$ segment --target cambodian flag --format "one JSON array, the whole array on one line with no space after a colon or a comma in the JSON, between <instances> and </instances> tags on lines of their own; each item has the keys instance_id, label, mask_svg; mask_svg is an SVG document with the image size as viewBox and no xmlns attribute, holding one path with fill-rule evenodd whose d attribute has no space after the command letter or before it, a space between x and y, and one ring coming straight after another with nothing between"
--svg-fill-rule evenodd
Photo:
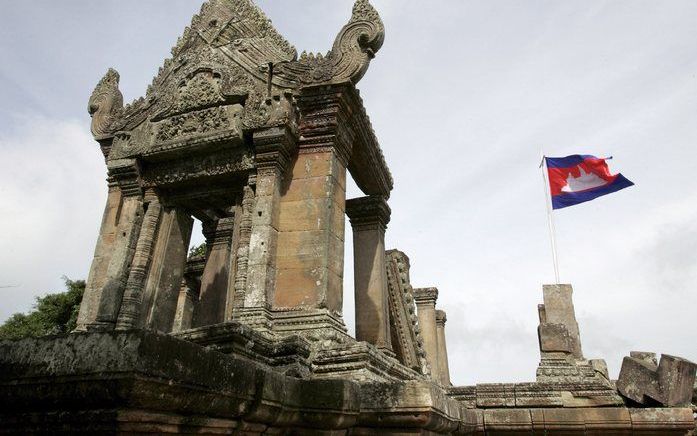
<instances>
[{"instance_id":1,"label":"cambodian flag","mask_svg":"<svg viewBox=\"0 0 697 436\"><path fill-rule=\"evenodd\" d=\"M560 158L545 157L553 209L559 209L589 201L601 196L635 185L621 174L611 175L605 159L589 155L572 155Z\"/></svg>"}]
</instances>

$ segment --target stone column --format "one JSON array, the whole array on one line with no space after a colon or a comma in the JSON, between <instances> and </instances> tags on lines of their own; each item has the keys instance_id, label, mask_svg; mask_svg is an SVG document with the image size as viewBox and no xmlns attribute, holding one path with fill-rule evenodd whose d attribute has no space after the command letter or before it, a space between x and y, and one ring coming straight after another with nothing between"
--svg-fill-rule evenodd
<instances>
[{"instance_id":1,"label":"stone column","mask_svg":"<svg viewBox=\"0 0 697 436\"><path fill-rule=\"evenodd\" d=\"M184 277L181 283L172 330L174 332L179 332L190 329L192 326L195 307L199 299L201 284L201 279L206 261L204 255L186 261Z\"/></svg>"},{"instance_id":2,"label":"stone column","mask_svg":"<svg viewBox=\"0 0 697 436\"><path fill-rule=\"evenodd\" d=\"M385 245L384 240L386 228L389 222L391 211L384 197L380 196L369 196L346 201L346 212L350 219L353 230L355 306L356 336L357 341L366 341L385 351L392 352L391 337L389 319L389 308L385 258Z\"/></svg>"},{"instance_id":3,"label":"stone column","mask_svg":"<svg viewBox=\"0 0 697 436\"><path fill-rule=\"evenodd\" d=\"M278 316L291 315L295 318L302 316L311 322L299 322L297 318L292 320L294 327L322 329L330 328L345 331L343 321L340 317L343 306L343 265L346 177L348 160L353 143L352 132L346 118L350 110L342 97L343 88L323 86L303 90L298 102L302 115L297 160L293 163L288 187L283 196L281 206L277 284L277 290L274 300L274 308L281 312Z\"/></svg>"},{"instance_id":4,"label":"stone column","mask_svg":"<svg viewBox=\"0 0 697 436\"><path fill-rule=\"evenodd\" d=\"M239 311L245 307L245 300L249 261L249 249L251 237L252 223L252 215L255 199L255 195L253 190L249 183L243 189L243 195L239 209L239 224L238 229L239 239L237 242L237 250L235 258L235 270L234 289L233 308L231 312L233 319L238 316Z\"/></svg>"},{"instance_id":5,"label":"stone column","mask_svg":"<svg viewBox=\"0 0 697 436\"><path fill-rule=\"evenodd\" d=\"M91 273L90 282L85 291L86 297L81 305L77 330L111 330L115 327L129 275L143 220L143 199L139 181L138 165L134 159L123 159L108 162L110 186L116 187L121 195L111 194L108 202L118 200L118 205L114 215L109 217L115 220L101 229L108 233L104 235L106 240L99 241L96 248L109 251L98 261L99 253L95 253L94 274ZM112 204L107 204L107 213L111 214Z\"/></svg>"},{"instance_id":6,"label":"stone column","mask_svg":"<svg viewBox=\"0 0 697 436\"><path fill-rule=\"evenodd\" d=\"M432 379L438 381L439 375L438 337L436 323L436 311L435 307L438 296L438 290L435 288L420 288L414 290L414 297L417 307L418 319L427 359L431 370L431 375Z\"/></svg>"},{"instance_id":7,"label":"stone column","mask_svg":"<svg viewBox=\"0 0 697 436\"><path fill-rule=\"evenodd\" d=\"M203 233L206 238L207 250L207 261L201 279L200 299L195 309L192 328L222 323L225 315L229 276L232 235L234 226L234 217L227 217L203 223Z\"/></svg>"},{"instance_id":8,"label":"stone column","mask_svg":"<svg viewBox=\"0 0 697 436\"><path fill-rule=\"evenodd\" d=\"M256 183L256 196L251 217L251 232L249 238L248 257L246 271L246 291L244 297L244 307L239 309L240 319L244 322L257 325L268 325L270 321L270 307L274 297L276 288L277 256L280 213L280 202L284 175L288 167L291 154L297 143L297 134L290 126L280 126L265 129L254 133L254 143L256 151L257 176Z\"/></svg>"},{"instance_id":9,"label":"stone column","mask_svg":"<svg viewBox=\"0 0 697 436\"><path fill-rule=\"evenodd\" d=\"M102 291L106 280L107 270L112 257L114 244L117 237L117 230L120 207L122 200L121 190L114 184L110 184L109 191L98 238L80 309L77 322L77 331L84 331L96 323L97 312Z\"/></svg>"},{"instance_id":10,"label":"stone column","mask_svg":"<svg viewBox=\"0 0 697 436\"><path fill-rule=\"evenodd\" d=\"M441 310L436 310L436 322L438 342L439 368L438 366L440 383L446 386L451 386L447 348L445 333L445 324L447 320L446 313Z\"/></svg>"},{"instance_id":11,"label":"stone column","mask_svg":"<svg viewBox=\"0 0 697 436\"><path fill-rule=\"evenodd\" d=\"M177 306L182 278L184 274L193 224L193 220L189 214L179 208L165 208L160 225L152 264L145 288L142 304L143 309L138 326L164 332L171 332Z\"/></svg>"},{"instance_id":12,"label":"stone column","mask_svg":"<svg viewBox=\"0 0 697 436\"><path fill-rule=\"evenodd\" d=\"M177 306L172 328L172 332L180 332L189 329L192 324L195 304L195 301L198 296L188 285L184 279L181 284L181 288L178 297Z\"/></svg>"},{"instance_id":13,"label":"stone column","mask_svg":"<svg viewBox=\"0 0 697 436\"><path fill-rule=\"evenodd\" d=\"M138 239L123 297L116 329L121 330L128 330L138 327L141 315L145 282L153 256L154 247L161 216L162 207L156 194L152 189L145 193L144 204L144 209L146 209Z\"/></svg>"}]
</instances>

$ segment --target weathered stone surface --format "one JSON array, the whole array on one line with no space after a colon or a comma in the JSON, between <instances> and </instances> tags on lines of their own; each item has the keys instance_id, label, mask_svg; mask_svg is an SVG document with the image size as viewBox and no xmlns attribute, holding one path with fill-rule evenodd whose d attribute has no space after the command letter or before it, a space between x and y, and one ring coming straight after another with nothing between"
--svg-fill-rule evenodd
<instances>
[{"instance_id":1,"label":"weathered stone surface","mask_svg":"<svg viewBox=\"0 0 697 436\"><path fill-rule=\"evenodd\" d=\"M392 352L391 335L389 319L387 274L385 262L385 231L390 218L390 209L383 197L363 197L346 201L346 213L350 219L353 230L355 301L356 313L356 339L360 341L366 341L388 352Z\"/></svg>"},{"instance_id":2,"label":"weathered stone surface","mask_svg":"<svg viewBox=\"0 0 697 436\"><path fill-rule=\"evenodd\" d=\"M670 407L679 406L687 406L691 405L697 364L678 357L663 354L657 367L655 363L655 356L650 353L635 353L631 356L624 358L617 384L618 391L625 397L637 403L647 405L657 404Z\"/></svg>"},{"instance_id":3,"label":"weathered stone surface","mask_svg":"<svg viewBox=\"0 0 697 436\"><path fill-rule=\"evenodd\" d=\"M438 296L438 290L432 287L430 288L420 288L414 289L414 298L416 303L420 329L424 344L424 348L429 366L431 375L434 380L438 380L439 357L438 350L438 338L436 324L436 310L435 308Z\"/></svg>"},{"instance_id":4,"label":"weathered stone surface","mask_svg":"<svg viewBox=\"0 0 697 436\"><path fill-rule=\"evenodd\" d=\"M560 344L567 341L571 353L578 359L583 359L579 330L576 320L572 297L572 289L571 285L543 285L544 307L541 311L541 315L540 324L553 324L557 326L554 330L546 330L545 333L552 333L562 335L554 339L546 337L546 341L555 341ZM565 327L565 333L559 326Z\"/></svg>"},{"instance_id":5,"label":"weathered stone surface","mask_svg":"<svg viewBox=\"0 0 697 436\"><path fill-rule=\"evenodd\" d=\"M439 361L438 373L440 382L445 386L451 386L449 365L445 332L445 326L447 319L445 311L437 310L436 313L436 324L437 328Z\"/></svg>"},{"instance_id":6,"label":"weathered stone surface","mask_svg":"<svg viewBox=\"0 0 697 436\"><path fill-rule=\"evenodd\" d=\"M572 341L568 330L565 325L561 324L545 323L541 323L538 328L538 335L540 343L540 350L543 352L555 352L572 353Z\"/></svg>"}]
</instances>

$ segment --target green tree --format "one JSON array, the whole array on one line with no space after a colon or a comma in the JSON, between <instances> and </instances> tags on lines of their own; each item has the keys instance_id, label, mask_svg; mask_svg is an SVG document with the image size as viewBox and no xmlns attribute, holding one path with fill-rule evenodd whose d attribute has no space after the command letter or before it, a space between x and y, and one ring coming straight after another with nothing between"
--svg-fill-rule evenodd
<instances>
[{"instance_id":1,"label":"green tree","mask_svg":"<svg viewBox=\"0 0 697 436\"><path fill-rule=\"evenodd\" d=\"M191 247L189 251L189 258L199 257L201 256L205 256L207 247L205 241L201 244L196 246Z\"/></svg>"},{"instance_id":2,"label":"green tree","mask_svg":"<svg viewBox=\"0 0 697 436\"><path fill-rule=\"evenodd\" d=\"M26 337L38 337L47 335L67 333L75 329L79 308L85 289L85 281L81 280L74 281L64 277L67 292L51 294L36 298L34 310L27 314L17 313L10 317L0 328L0 339L18 339Z\"/></svg>"}]
</instances>

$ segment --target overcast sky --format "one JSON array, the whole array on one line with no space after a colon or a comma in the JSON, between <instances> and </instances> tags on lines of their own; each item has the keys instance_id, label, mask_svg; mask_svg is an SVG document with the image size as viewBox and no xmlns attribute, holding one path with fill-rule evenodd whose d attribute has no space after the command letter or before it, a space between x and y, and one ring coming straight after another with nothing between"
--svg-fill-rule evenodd
<instances>
[{"instance_id":1,"label":"overcast sky","mask_svg":"<svg viewBox=\"0 0 697 436\"><path fill-rule=\"evenodd\" d=\"M635 182L636 186L582 205L555 212L562 281L572 283L585 356L606 359L615 378L623 356L633 349L675 354L697 361L695 317L697 302L697 1L553 1L373 0L386 26L386 41L359 87L395 181L386 246L403 250L410 256L412 285L439 287L439 306L449 314L446 329L453 383L533 381L539 357L536 334L538 304L542 299L541 284L554 281L539 161L541 152L553 156L575 154L614 155L610 168ZM99 78L113 65L121 74L121 88L127 102L141 95L200 4L199 0L128 0L0 1L0 321L19 311L29 311L36 295L63 290L61 276L79 279L87 276L106 198L105 167L99 148L89 133L88 99ZM266 0L257 2L298 51L327 51L352 10L350 0ZM351 245L346 243L345 319L353 330ZM354 185L348 196L360 195Z\"/></svg>"}]
</instances>

